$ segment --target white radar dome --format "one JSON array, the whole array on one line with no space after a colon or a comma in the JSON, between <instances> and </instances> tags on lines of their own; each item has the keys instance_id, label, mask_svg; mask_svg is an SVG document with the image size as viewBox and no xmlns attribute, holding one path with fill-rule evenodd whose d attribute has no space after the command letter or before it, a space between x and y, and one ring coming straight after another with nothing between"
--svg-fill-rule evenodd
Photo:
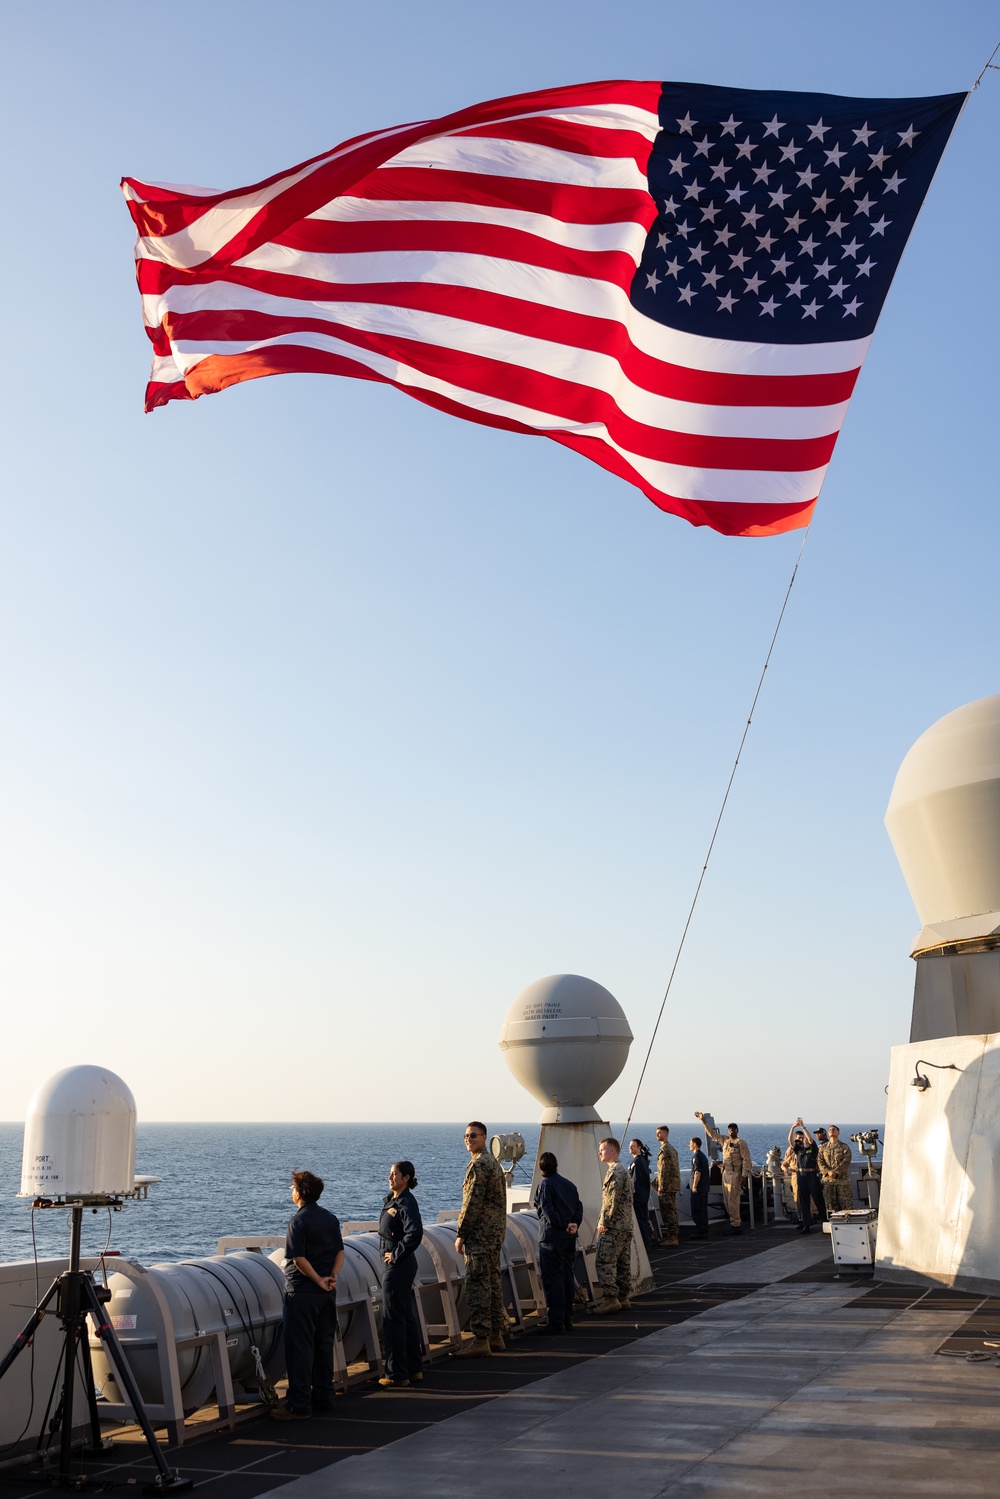
<instances>
[{"instance_id":1,"label":"white radar dome","mask_svg":"<svg viewBox=\"0 0 1000 1499\"><path fill-rule=\"evenodd\" d=\"M600 1120L594 1105L624 1069L633 1035L619 1002L601 984L579 975L557 974L536 981L521 992L507 1011L499 1042L512 1075L545 1107L540 1123L570 1123Z\"/></svg>"},{"instance_id":2,"label":"white radar dome","mask_svg":"<svg viewBox=\"0 0 1000 1499\"><path fill-rule=\"evenodd\" d=\"M136 1105L131 1091L121 1078L102 1066L77 1065L58 1072L40 1086L29 1103L25 1125L20 1196L72 1200L117 1197L132 1192L135 1178Z\"/></svg>"},{"instance_id":3,"label":"white radar dome","mask_svg":"<svg viewBox=\"0 0 1000 1499\"><path fill-rule=\"evenodd\" d=\"M951 943L990 936L1000 928L1000 694L967 704L941 718L918 739L901 763L884 821L923 927L913 952Z\"/></svg>"}]
</instances>

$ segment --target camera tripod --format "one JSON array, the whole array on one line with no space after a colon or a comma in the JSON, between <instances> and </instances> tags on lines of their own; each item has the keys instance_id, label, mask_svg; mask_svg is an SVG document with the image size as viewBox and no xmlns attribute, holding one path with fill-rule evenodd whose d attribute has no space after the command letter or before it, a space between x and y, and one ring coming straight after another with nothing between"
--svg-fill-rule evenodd
<instances>
[{"instance_id":1,"label":"camera tripod","mask_svg":"<svg viewBox=\"0 0 1000 1499\"><path fill-rule=\"evenodd\" d=\"M86 1481L72 1471L72 1423L78 1354L89 1410L91 1451L103 1451L98 1405L94 1385L87 1324L90 1317L145 1438L151 1456L157 1468L157 1477L142 1488L145 1494L177 1493L191 1488L194 1482L170 1469L159 1446L141 1396L119 1340L107 1316L104 1305L111 1293L95 1284L92 1272L80 1269L80 1253L83 1204L74 1202L71 1206L71 1240L69 1268L56 1277L0 1363L0 1381L24 1349L29 1346L52 1301L63 1328L62 1387L50 1428L61 1435L57 1484L79 1490L87 1486ZM37 1451L41 1452L41 1431ZM48 1405L56 1389L54 1383Z\"/></svg>"}]
</instances>

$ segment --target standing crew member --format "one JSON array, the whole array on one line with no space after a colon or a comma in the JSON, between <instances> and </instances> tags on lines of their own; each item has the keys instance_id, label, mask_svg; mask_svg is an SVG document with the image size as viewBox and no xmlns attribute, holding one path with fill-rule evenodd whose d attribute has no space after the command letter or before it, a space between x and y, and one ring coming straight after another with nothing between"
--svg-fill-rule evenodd
<instances>
[{"instance_id":1,"label":"standing crew member","mask_svg":"<svg viewBox=\"0 0 1000 1499\"><path fill-rule=\"evenodd\" d=\"M344 1245L337 1217L317 1204L324 1189L324 1181L309 1171L292 1171L292 1199L298 1210L288 1223L284 1264L286 1284L283 1312L283 1330L288 1384L286 1402L271 1412L272 1419L283 1421L307 1419L315 1411L334 1410L333 1358L336 1323L336 1284L344 1259Z\"/></svg>"},{"instance_id":2,"label":"standing crew member","mask_svg":"<svg viewBox=\"0 0 1000 1499\"><path fill-rule=\"evenodd\" d=\"M385 1198L379 1222L379 1241L385 1265L382 1284L382 1314L386 1359L386 1375L378 1381L382 1387L406 1387L413 1381L422 1381L423 1347L413 1292L417 1264L415 1251L423 1236L421 1214L412 1190L418 1183L411 1161L403 1160L392 1164L388 1178L390 1192Z\"/></svg>"},{"instance_id":3,"label":"standing crew member","mask_svg":"<svg viewBox=\"0 0 1000 1499\"><path fill-rule=\"evenodd\" d=\"M817 1165L818 1148L812 1136L799 1117L789 1131L789 1144L793 1146L797 1159L797 1203L800 1221L796 1231L811 1233L811 1205L815 1206L818 1220L822 1222L825 1218L825 1203Z\"/></svg>"},{"instance_id":4,"label":"standing crew member","mask_svg":"<svg viewBox=\"0 0 1000 1499\"><path fill-rule=\"evenodd\" d=\"M602 1188L602 1204L598 1227L598 1241L595 1267L601 1291L601 1298L591 1309L596 1316L630 1308L631 1274L631 1253L633 1229L633 1202L632 1185L626 1170L619 1160L619 1146L615 1137L607 1137L599 1143L599 1158L607 1168Z\"/></svg>"},{"instance_id":5,"label":"standing crew member","mask_svg":"<svg viewBox=\"0 0 1000 1499\"><path fill-rule=\"evenodd\" d=\"M542 1224L539 1242L539 1268L548 1310L548 1321L541 1334L552 1336L572 1329L572 1313L576 1288L575 1269L578 1230L583 1216L583 1208L575 1184L558 1174L556 1156L550 1152L543 1152L539 1158L540 1181L534 1195L534 1206Z\"/></svg>"},{"instance_id":6,"label":"standing crew member","mask_svg":"<svg viewBox=\"0 0 1000 1499\"><path fill-rule=\"evenodd\" d=\"M817 1158L822 1181L827 1212L851 1209L854 1205L850 1174L852 1152L849 1145L841 1141L839 1127L832 1124L829 1128L830 1140L825 1144L821 1144Z\"/></svg>"},{"instance_id":7,"label":"standing crew member","mask_svg":"<svg viewBox=\"0 0 1000 1499\"><path fill-rule=\"evenodd\" d=\"M627 1168L633 1191L633 1205L636 1221L644 1245L648 1253L651 1241L649 1218L649 1203L651 1183L649 1162L650 1158L649 1148L640 1139L636 1138L630 1141L629 1150L632 1159Z\"/></svg>"},{"instance_id":8,"label":"standing crew member","mask_svg":"<svg viewBox=\"0 0 1000 1499\"><path fill-rule=\"evenodd\" d=\"M791 1218L797 1215L797 1181L797 1171L798 1159L794 1146L789 1143L782 1161L782 1200L787 1217Z\"/></svg>"},{"instance_id":9,"label":"standing crew member","mask_svg":"<svg viewBox=\"0 0 1000 1499\"><path fill-rule=\"evenodd\" d=\"M656 1131L656 1138L660 1145L657 1162L656 1183L662 1226L662 1243L670 1248L679 1244L679 1234L676 1198L681 1186L679 1161L677 1151L669 1142L669 1127L660 1125Z\"/></svg>"},{"instance_id":10,"label":"standing crew member","mask_svg":"<svg viewBox=\"0 0 1000 1499\"><path fill-rule=\"evenodd\" d=\"M695 1111L695 1115L703 1124L707 1135L723 1147L722 1180L724 1202L729 1215L732 1234L741 1234L741 1198L744 1179L752 1182L752 1160L747 1143L739 1137L739 1126L734 1123L728 1124L728 1138L707 1123L703 1112Z\"/></svg>"},{"instance_id":11,"label":"standing crew member","mask_svg":"<svg viewBox=\"0 0 1000 1499\"><path fill-rule=\"evenodd\" d=\"M691 1171L689 1182L691 1218L694 1224L697 1238L705 1239L709 1237L708 1202L709 1188L709 1161L702 1148L702 1139L696 1136L690 1139L691 1159Z\"/></svg>"},{"instance_id":12,"label":"standing crew member","mask_svg":"<svg viewBox=\"0 0 1000 1499\"><path fill-rule=\"evenodd\" d=\"M465 1282L473 1341L455 1352L455 1357L486 1356L506 1350L503 1335L505 1319L500 1276L500 1253L506 1229L506 1181L501 1166L486 1149L487 1136L486 1125L474 1120L466 1128L464 1140L471 1159L464 1179L462 1205L456 1228L456 1250L465 1257Z\"/></svg>"}]
</instances>

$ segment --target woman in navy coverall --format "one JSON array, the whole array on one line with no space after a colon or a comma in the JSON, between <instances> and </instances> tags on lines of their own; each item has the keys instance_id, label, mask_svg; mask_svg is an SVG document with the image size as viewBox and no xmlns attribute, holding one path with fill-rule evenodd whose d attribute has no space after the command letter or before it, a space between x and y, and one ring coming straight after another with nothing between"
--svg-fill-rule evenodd
<instances>
[{"instance_id":1,"label":"woman in navy coverall","mask_svg":"<svg viewBox=\"0 0 1000 1499\"><path fill-rule=\"evenodd\" d=\"M650 1149L640 1140L636 1138L630 1141L629 1149L633 1159L628 1167L628 1174L632 1178L633 1192L633 1204L636 1221L644 1244L648 1253L651 1239L649 1217L649 1202L651 1185L650 1168Z\"/></svg>"},{"instance_id":2,"label":"woman in navy coverall","mask_svg":"<svg viewBox=\"0 0 1000 1499\"><path fill-rule=\"evenodd\" d=\"M399 1161L391 1167L388 1178L391 1191L385 1198L379 1222L380 1247L386 1267L383 1276L383 1326L385 1338L386 1376L381 1383L404 1386L411 1380L422 1380L423 1350L413 1291L416 1268L415 1251L423 1236L421 1214L411 1189L417 1185L414 1165L408 1161Z\"/></svg>"}]
</instances>

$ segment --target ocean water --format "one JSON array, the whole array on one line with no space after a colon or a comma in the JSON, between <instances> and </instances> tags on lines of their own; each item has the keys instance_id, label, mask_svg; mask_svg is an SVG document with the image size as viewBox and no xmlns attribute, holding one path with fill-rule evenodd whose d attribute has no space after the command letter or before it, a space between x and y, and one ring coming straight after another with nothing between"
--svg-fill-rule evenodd
<instances>
[{"instance_id":1,"label":"ocean water","mask_svg":"<svg viewBox=\"0 0 1000 1499\"><path fill-rule=\"evenodd\" d=\"M402 1157L413 1161L419 1181L417 1193L424 1217L433 1222L440 1210L458 1206L467 1157L463 1140L464 1123L410 1124L201 1124L139 1123L137 1137L136 1173L162 1177L145 1202L130 1203L114 1215L103 1209L84 1213L83 1253L99 1254L110 1235L110 1248L149 1264L211 1254L224 1234L282 1234L293 1209L290 1197L290 1169L309 1169L327 1182L323 1203L343 1220L376 1218L385 1191L388 1167ZM34 1212L18 1198L23 1130L21 1124L0 1124L0 1262L33 1258L32 1229L40 1258L67 1254L70 1216L63 1209ZM784 1146L789 1124L744 1125L742 1132L757 1163L772 1145ZM521 1130L528 1148L514 1179L527 1182L537 1149L539 1125L492 1121L491 1132ZM670 1124L671 1138L684 1160L688 1139L700 1130L697 1123ZM655 1125L631 1125L629 1136L641 1138L656 1155ZM841 1124L843 1138L875 1124Z\"/></svg>"}]
</instances>

